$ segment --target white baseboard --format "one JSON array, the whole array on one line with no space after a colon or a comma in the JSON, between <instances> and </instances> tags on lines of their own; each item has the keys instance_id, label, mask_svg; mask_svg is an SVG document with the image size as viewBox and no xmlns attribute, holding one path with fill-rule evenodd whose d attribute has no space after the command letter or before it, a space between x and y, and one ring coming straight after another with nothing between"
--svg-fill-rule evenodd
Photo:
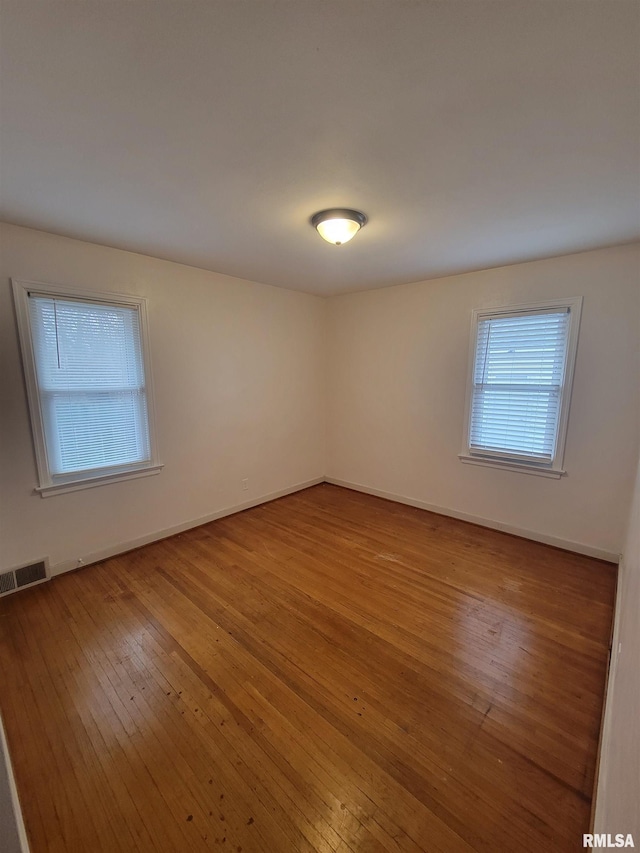
<instances>
[{"instance_id":1,"label":"white baseboard","mask_svg":"<svg viewBox=\"0 0 640 853\"><path fill-rule=\"evenodd\" d=\"M620 555L584 544L562 539L478 516L395 494L371 487L346 481L331 477L325 477L325 482L340 486L393 501L433 512L437 514L451 517L539 542L607 561L615 564L619 563Z\"/></svg>"},{"instance_id":2,"label":"white baseboard","mask_svg":"<svg viewBox=\"0 0 640 853\"><path fill-rule=\"evenodd\" d=\"M13 810L19 843L22 853L30 853L25 826L19 800L13 769L9 753L4 724L0 714L0 749L4 757L12 803Z\"/></svg>"},{"instance_id":3,"label":"white baseboard","mask_svg":"<svg viewBox=\"0 0 640 853\"><path fill-rule=\"evenodd\" d=\"M112 557L218 519L259 505L296 492L324 482L324 477L320 477L288 487L214 512L204 516L181 523L129 541L119 543L89 554L81 555L75 559L62 562L51 566L50 571L51 577Z\"/></svg>"},{"instance_id":4,"label":"white baseboard","mask_svg":"<svg viewBox=\"0 0 640 853\"><path fill-rule=\"evenodd\" d=\"M561 539L444 507L437 506L423 501L405 497L367 486L330 477L318 477L313 479L249 500L132 540L121 542L92 553L79 555L74 559L51 565L50 572L51 577L88 565L182 532L189 529L325 482L430 511L519 536L614 563L618 563L619 555L583 544Z\"/></svg>"},{"instance_id":5,"label":"white baseboard","mask_svg":"<svg viewBox=\"0 0 640 853\"><path fill-rule=\"evenodd\" d=\"M619 653L618 649L620 641L620 629L623 608L622 603L623 574L625 569L623 556L618 569L616 596L613 619L613 628L611 640L611 649L605 690L604 707L598 749L598 755L591 816L592 826L590 830L595 833L606 832L606 785L609 763L609 751L613 726L613 700Z\"/></svg>"}]
</instances>

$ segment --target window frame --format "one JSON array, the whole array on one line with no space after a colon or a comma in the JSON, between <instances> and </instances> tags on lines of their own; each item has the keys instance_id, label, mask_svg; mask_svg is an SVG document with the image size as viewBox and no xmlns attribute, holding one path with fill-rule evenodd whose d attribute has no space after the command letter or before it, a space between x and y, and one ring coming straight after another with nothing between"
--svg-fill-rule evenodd
<instances>
[{"instance_id":1,"label":"window frame","mask_svg":"<svg viewBox=\"0 0 640 853\"><path fill-rule=\"evenodd\" d=\"M128 479L143 477L159 473L163 467L159 460L155 421L155 413L146 298L126 294L83 289L69 286L11 278L22 360L38 479L34 491L44 497L88 488ZM41 396L37 376L31 324L29 294L136 309L139 315L141 347L145 378L145 389L149 435L150 459L143 462L96 468L62 474L51 474L46 446Z\"/></svg>"},{"instance_id":2,"label":"window frame","mask_svg":"<svg viewBox=\"0 0 640 853\"><path fill-rule=\"evenodd\" d=\"M472 310L464 422L463 445L459 458L463 463L500 468L546 477L559 478L566 474L564 467L564 458L580 325L583 297L579 296L490 308L480 308ZM569 322L563 382L560 392L560 404L554 456L551 461L529 461L507 451L479 451L470 447L471 424L477 339L480 321L492 318L502 318L518 314L525 315L565 308L569 313Z\"/></svg>"}]
</instances>

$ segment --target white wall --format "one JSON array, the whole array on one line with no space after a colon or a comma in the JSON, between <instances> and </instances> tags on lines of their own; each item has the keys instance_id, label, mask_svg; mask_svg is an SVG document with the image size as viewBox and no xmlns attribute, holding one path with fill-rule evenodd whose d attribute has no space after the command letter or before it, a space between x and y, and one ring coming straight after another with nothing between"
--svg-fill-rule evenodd
<instances>
[{"instance_id":1,"label":"white wall","mask_svg":"<svg viewBox=\"0 0 640 853\"><path fill-rule=\"evenodd\" d=\"M74 566L78 558L86 559L230 508L321 478L324 473L325 400L324 395L325 302L317 297L236 279L148 257L8 225L0 225L0 571L48 556L55 570ZM147 296L160 454L165 467L161 474L42 499L32 491L37 481L9 276ZM241 479L249 478L249 491L241 491Z\"/></svg>"},{"instance_id":2,"label":"white wall","mask_svg":"<svg viewBox=\"0 0 640 853\"><path fill-rule=\"evenodd\" d=\"M640 469L639 464L627 535L619 571L617 604L611 667L602 740L594 829L597 833L632 833L636 846L640 846L640 669L638 653L640 646Z\"/></svg>"},{"instance_id":3,"label":"white wall","mask_svg":"<svg viewBox=\"0 0 640 853\"><path fill-rule=\"evenodd\" d=\"M6 735L2 719L0 716L0 837L2 853L20 853L29 849L14 776L6 740Z\"/></svg>"},{"instance_id":4,"label":"white wall","mask_svg":"<svg viewBox=\"0 0 640 853\"><path fill-rule=\"evenodd\" d=\"M470 518L486 519L503 527L614 559L621 549L631 495L638 442L639 402L638 398L640 293L638 244L331 298L328 313L328 390L327 477ZM462 443L471 309L522 303L583 294L584 300L565 457L566 476L559 480L508 471L462 464L458 458Z\"/></svg>"},{"instance_id":5,"label":"white wall","mask_svg":"<svg viewBox=\"0 0 640 853\"><path fill-rule=\"evenodd\" d=\"M632 487L638 430L640 245L628 246L332 298L328 300L13 226L0 225L0 570L49 556L55 571L102 554L305 483L330 478L542 538L612 558L621 551ZM33 493L36 471L8 276L148 296L160 455L166 467L160 475L42 499ZM460 464L471 309L583 294L584 304L565 461L568 475L560 480ZM240 489L244 477L249 477L249 492Z\"/></svg>"}]
</instances>

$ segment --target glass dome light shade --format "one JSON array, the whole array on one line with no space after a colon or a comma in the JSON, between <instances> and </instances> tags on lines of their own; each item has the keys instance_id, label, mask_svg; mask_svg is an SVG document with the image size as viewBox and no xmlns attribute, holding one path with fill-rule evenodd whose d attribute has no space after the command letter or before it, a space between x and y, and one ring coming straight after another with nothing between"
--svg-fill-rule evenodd
<instances>
[{"instance_id":1,"label":"glass dome light shade","mask_svg":"<svg viewBox=\"0 0 640 853\"><path fill-rule=\"evenodd\" d=\"M341 245L351 240L367 221L366 216L360 212L346 209L333 209L319 212L313 216L312 223L323 239L335 245Z\"/></svg>"}]
</instances>

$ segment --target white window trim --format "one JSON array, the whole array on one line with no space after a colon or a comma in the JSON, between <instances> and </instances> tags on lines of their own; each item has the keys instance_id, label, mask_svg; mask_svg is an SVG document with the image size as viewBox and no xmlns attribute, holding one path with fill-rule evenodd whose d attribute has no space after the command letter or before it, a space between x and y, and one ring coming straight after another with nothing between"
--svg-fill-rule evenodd
<instances>
[{"instance_id":1,"label":"white window trim","mask_svg":"<svg viewBox=\"0 0 640 853\"><path fill-rule=\"evenodd\" d=\"M472 310L464 424L463 445L459 458L463 463L498 468L557 479L566 474L563 465L579 331L583 298L579 296L562 299L552 299L537 303L529 303L491 308L476 309ZM470 421L474 379L474 367L479 320L558 308L567 308L570 314L569 329L561 404L554 459L550 463L532 462L520 460L514 455L487 452L481 453L470 448Z\"/></svg>"},{"instance_id":2,"label":"white window trim","mask_svg":"<svg viewBox=\"0 0 640 853\"><path fill-rule=\"evenodd\" d=\"M80 289L61 285L17 279L12 279L12 285L25 381L39 482L34 491L44 497L89 488L108 483L157 474L163 467L158 458L158 448L155 427L155 413L148 327L147 302L146 298L124 294ZM112 469L101 469L98 475L95 468L87 472L75 472L52 479L47 458L40 398L30 324L29 299L30 293L131 307L139 310L142 352L144 366L151 459L147 462L128 466L117 466Z\"/></svg>"}]
</instances>

